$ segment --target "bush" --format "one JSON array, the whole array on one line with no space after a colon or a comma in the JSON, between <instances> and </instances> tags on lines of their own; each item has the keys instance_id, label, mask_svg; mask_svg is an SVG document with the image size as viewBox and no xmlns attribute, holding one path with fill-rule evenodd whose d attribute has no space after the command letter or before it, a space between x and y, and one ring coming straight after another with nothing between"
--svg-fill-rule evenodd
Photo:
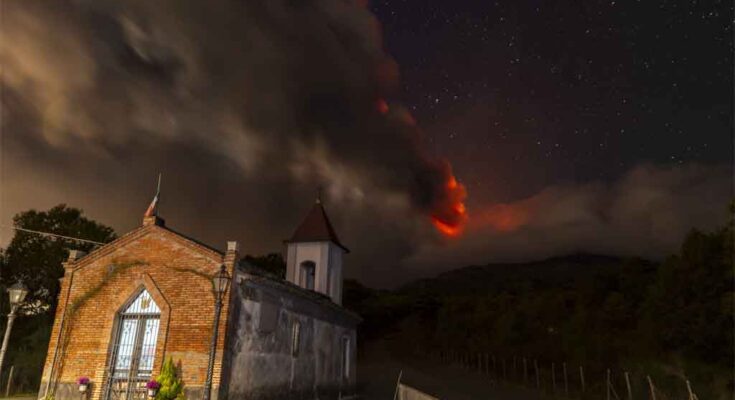
<instances>
[{"instance_id":1,"label":"bush","mask_svg":"<svg viewBox=\"0 0 735 400\"><path fill-rule=\"evenodd\" d=\"M179 377L172 358L165 361L160 375L155 379L160 384L160 388L156 396L156 400L185 400L185 397L183 389L183 383Z\"/></svg>"}]
</instances>

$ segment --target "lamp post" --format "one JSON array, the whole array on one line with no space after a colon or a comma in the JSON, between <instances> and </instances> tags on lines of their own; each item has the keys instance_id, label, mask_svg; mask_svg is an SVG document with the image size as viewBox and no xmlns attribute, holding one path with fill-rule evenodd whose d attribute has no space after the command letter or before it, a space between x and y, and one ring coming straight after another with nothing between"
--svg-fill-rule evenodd
<instances>
[{"instance_id":1,"label":"lamp post","mask_svg":"<svg viewBox=\"0 0 735 400\"><path fill-rule=\"evenodd\" d=\"M16 316L16 312L28 293L28 289L19 281L7 289L10 301L10 312L8 315L8 320L1 348L0 349L0 375L1 377L3 363L6 352L13 323Z\"/></svg>"},{"instance_id":2,"label":"lamp post","mask_svg":"<svg viewBox=\"0 0 735 400\"><path fill-rule=\"evenodd\" d=\"M209 359L206 379L204 389L203 400L210 400L214 362L215 358L217 338L218 338L218 328L224 295L227 290L230 281L230 277L227 272L225 265L222 265L220 271L213 277L213 293L215 297L215 313L213 327L213 332L210 345Z\"/></svg>"}]
</instances>

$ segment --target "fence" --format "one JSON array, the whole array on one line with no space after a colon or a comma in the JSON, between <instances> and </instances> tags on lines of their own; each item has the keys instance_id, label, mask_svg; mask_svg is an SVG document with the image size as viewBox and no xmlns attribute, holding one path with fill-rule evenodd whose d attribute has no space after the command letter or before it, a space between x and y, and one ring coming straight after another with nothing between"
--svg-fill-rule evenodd
<instances>
[{"instance_id":1,"label":"fence","mask_svg":"<svg viewBox=\"0 0 735 400\"><path fill-rule=\"evenodd\" d=\"M606 368L602 371L597 370L591 371L580 365L569 365L565 362L541 362L536 359L515 356L509 357L497 357L493 354L485 353L470 353L443 351L431 355L443 365L454 365L488 377L491 385L519 385L541 391L556 397L585 399L590 398L610 400L669 400L683 397L670 394L669 385L666 392L657 387L650 375ZM688 379L682 379L679 390L687 400L699 400Z\"/></svg>"}]
</instances>

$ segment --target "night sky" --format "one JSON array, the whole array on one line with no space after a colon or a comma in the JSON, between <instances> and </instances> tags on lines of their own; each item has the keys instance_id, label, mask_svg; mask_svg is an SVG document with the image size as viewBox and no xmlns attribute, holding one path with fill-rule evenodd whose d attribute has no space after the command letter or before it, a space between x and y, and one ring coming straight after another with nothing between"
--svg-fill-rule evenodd
<instances>
[{"instance_id":1,"label":"night sky","mask_svg":"<svg viewBox=\"0 0 735 400\"><path fill-rule=\"evenodd\" d=\"M708 230L723 225L732 192L733 110L732 6L727 3L690 1L526 2L510 1L180 0L145 2L81 0L44 2L0 1L0 90L0 247L10 240L12 215L31 208L47 209L61 202L84 210L85 214L122 234L136 228L153 195L159 171L163 176L160 210L169 227L221 249L228 240L238 240L245 254L283 251L283 243L314 203L318 186L323 188L323 201L341 240L351 249L345 275L373 286L396 286L411 279L470 264L534 260L577 252L662 258L675 251L691 228Z\"/></svg>"},{"instance_id":2,"label":"night sky","mask_svg":"<svg viewBox=\"0 0 735 400\"><path fill-rule=\"evenodd\" d=\"M426 131L437 152L448 156L473 198L504 201L533 193L542 187L562 181L613 180L642 161L661 164L708 163L729 163L732 156L732 9L729 1L580 1L551 3L539 1L427 1L375 0L370 7L382 24L386 50L401 66L402 90L398 97L409 105Z\"/></svg>"}]
</instances>

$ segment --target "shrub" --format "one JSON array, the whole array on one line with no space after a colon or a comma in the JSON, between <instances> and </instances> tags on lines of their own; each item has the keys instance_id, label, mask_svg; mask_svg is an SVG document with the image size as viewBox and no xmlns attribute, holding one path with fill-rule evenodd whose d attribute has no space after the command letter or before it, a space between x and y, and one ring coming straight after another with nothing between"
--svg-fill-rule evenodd
<instances>
[{"instance_id":1,"label":"shrub","mask_svg":"<svg viewBox=\"0 0 735 400\"><path fill-rule=\"evenodd\" d=\"M183 383L179 377L172 358L170 358L164 362L160 375L154 380L161 385L155 399L158 400L185 400L185 397L183 389Z\"/></svg>"}]
</instances>

